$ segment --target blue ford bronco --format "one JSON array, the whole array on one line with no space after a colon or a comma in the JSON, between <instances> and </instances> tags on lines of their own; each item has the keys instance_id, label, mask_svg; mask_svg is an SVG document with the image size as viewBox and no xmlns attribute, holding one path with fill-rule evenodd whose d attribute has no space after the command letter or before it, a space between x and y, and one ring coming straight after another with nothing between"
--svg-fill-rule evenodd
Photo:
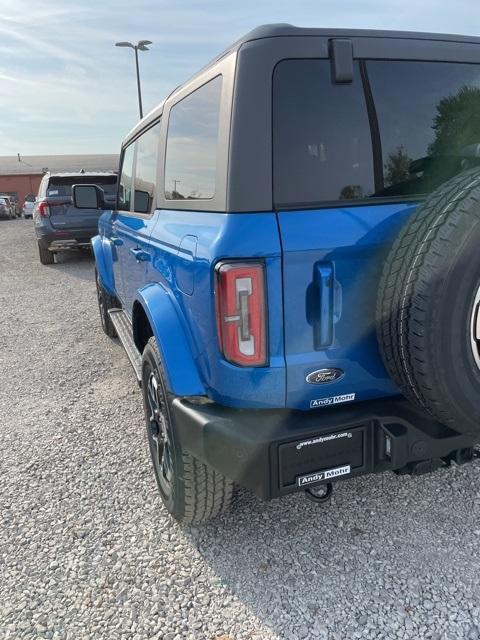
<instances>
[{"instance_id":1,"label":"blue ford bronco","mask_svg":"<svg viewBox=\"0 0 480 640\"><path fill-rule=\"evenodd\" d=\"M101 188L94 185L74 185L73 196L76 207L105 209L93 245L101 322L107 335L121 339L142 387L149 446L160 494L168 511L184 524L206 520L228 507L234 485L244 486L266 500L301 490L317 502L329 498L333 481L387 471L416 475L473 460L480 424L480 38L391 32L308 29L274 25L257 28L232 46L150 112L127 136L122 145L116 209L106 206Z\"/></svg>"}]
</instances>

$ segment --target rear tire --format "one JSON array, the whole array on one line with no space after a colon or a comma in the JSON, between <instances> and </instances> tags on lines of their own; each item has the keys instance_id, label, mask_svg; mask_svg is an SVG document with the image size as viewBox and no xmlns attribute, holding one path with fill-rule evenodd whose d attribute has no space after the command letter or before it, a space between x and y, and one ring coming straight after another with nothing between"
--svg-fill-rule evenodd
<instances>
[{"instance_id":1,"label":"rear tire","mask_svg":"<svg viewBox=\"0 0 480 640\"><path fill-rule=\"evenodd\" d=\"M40 261L42 265L49 265L54 264L54 253L44 248L39 244L38 246L39 254Z\"/></svg>"},{"instance_id":2,"label":"rear tire","mask_svg":"<svg viewBox=\"0 0 480 640\"><path fill-rule=\"evenodd\" d=\"M169 513L181 524L199 524L207 521L229 508L232 500L233 482L199 460L183 449L176 434L171 407L174 396L167 391L160 355L155 338L151 337L144 350L142 360L142 387L148 442L158 488L162 500Z\"/></svg>"},{"instance_id":3,"label":"rear tire","mask_svg":"<svg viewBox=\"0 0 480 640\"><path fill-rule=\"evenodd\" d=\"M102 328L105 334L112 338L116 338L117 334L108 311L109 309L116 308L119 306L117 299L106 291L101 282L98 272L95 270L96 287L97 295L97 299Z\"/></svg>"}]
</instances>

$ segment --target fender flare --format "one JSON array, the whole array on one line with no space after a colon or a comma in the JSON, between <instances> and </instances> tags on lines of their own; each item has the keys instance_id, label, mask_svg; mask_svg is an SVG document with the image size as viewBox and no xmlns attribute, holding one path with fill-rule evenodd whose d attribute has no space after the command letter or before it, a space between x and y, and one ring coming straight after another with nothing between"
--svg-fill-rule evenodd
<instances>
[{"instance_id":1,"label":"fender flare","mask_svg":"<svg viewBox=\"0 0 480 640\"><path fill-rule=\"evenodd\" d=\"M150 283L138 291L135 300L141 306L147 317L158 345L162 359L162 364L166 377L165 381L168 389L176 396L199 396L206 395L205 388L201 381L196 363L188 340L186 331L178 305L169 292L159 283Z\"/></svg>"},{"instance_id":2,"label":"fender flare","mask_svg":"<svg viewBox=\"0 0 480 640\"><path fill-rule=\"evenodd\" d=\"M92 238L91 243L96 265L97 271L100 277L102 283L107 292L111 295L115 295L115 287L114 276L112 266L113 257L112 252L112 248L110 242L99 235L97 235Z\"/></svg>"}]
</instances>

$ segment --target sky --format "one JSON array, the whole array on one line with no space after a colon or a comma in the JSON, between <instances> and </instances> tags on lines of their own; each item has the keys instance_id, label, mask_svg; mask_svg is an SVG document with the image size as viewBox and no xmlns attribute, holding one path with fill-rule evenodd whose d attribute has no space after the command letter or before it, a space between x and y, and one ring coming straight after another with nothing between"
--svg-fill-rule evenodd
<instances>
[{"instance_id":1,"label":"sky","mask_svg":"<svg viewBox=\"0 0 480 640\"><path fill-rule=\"evenodd\" d=\"M114 42L147 39L153 42L149 51L139 54L144 114L157 105L166 95L239 37L260 24L286 22L298 26L394 29L466 34L480 36L480 8L477 0L330 0L184 0L84 0L80 2L68 0L0 0L0 155L32 155L74 153L118 153L122 139L139 119L133 50L114 47Z\"/></svg>"}]
</instances>

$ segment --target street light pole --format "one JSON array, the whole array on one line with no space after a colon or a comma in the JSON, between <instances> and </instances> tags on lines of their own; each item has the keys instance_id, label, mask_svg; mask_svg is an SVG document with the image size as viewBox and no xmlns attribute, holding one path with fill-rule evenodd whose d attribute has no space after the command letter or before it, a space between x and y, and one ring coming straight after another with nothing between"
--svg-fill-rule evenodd
<instances>
[{"instance_id":1,"label":"street light pole","mask_svg":"<svg viewBox=\"0 0 480 640\"><path fill-rule=\"evenodd\" d=\"M147 51L149 50L147 46L153 43L147 40L141 40L135 45L129 42L119 42L115 43L115 46L122 47L128 47L134 49L135 55L136 72L137 82L138 97L139 107L140 119L143 118L143 109L142 104L141 89L139 68L138 51Z\"/></svg>"},{"instance_id":2,"label":"street light pole","mask_svg":"<svg viewBox=\"0 0 480 640\"><path fill-rule=\"evenodd\" d=\"M138 48L137 46L134 47L135 53L136 69L137 83L138 97L139 107L140 119L144 118L143 117L142 99L141 95L140 76L139 71Z\"/></svg>"}]
</instances>

